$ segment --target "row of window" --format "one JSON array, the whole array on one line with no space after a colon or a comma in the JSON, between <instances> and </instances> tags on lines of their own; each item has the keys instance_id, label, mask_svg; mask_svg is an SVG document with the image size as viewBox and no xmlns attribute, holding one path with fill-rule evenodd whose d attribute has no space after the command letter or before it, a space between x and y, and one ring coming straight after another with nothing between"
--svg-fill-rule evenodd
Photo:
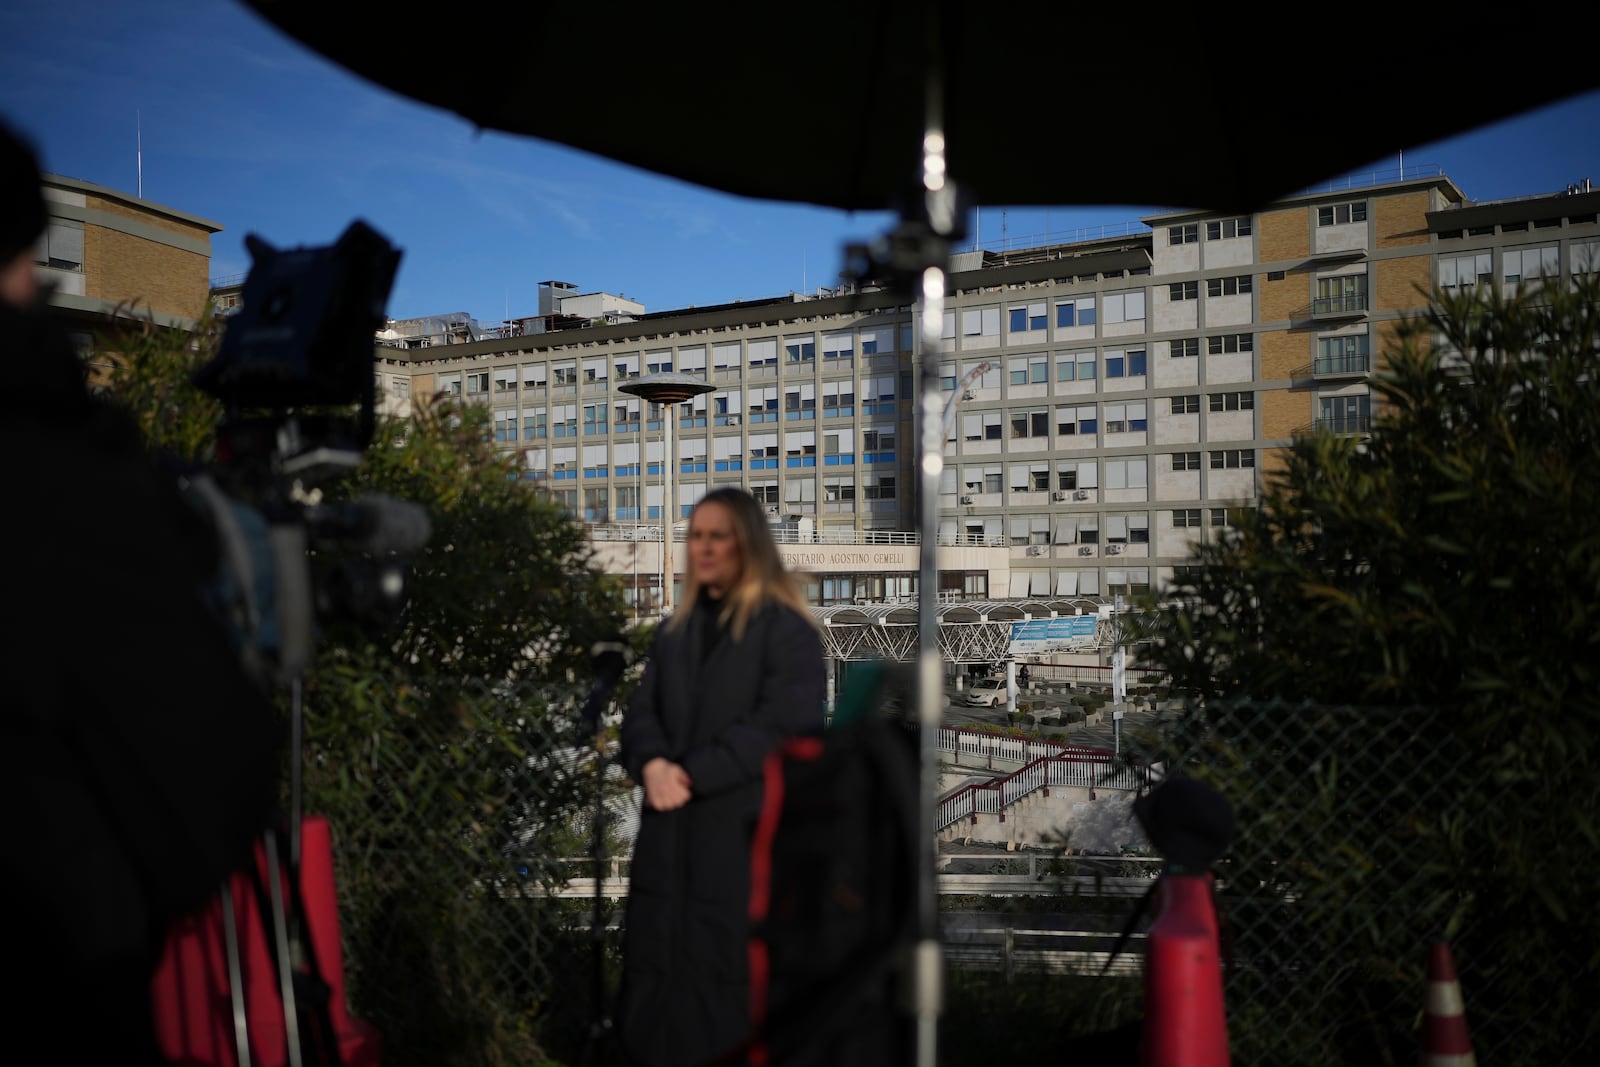
<instances>
[{"instance_id":1,"label":"row of window","mask_svg":"<svg viewBox=\"0 0 1600 1067\"><path fill-rule=\"evenodd\" d=\"M1144 321L1147 316L1146 290L1142 288L1120 292L1081 296L1054 302L1054 324L1057 329ZM946 311L944 315L942 338L948 340L963 337L1000 337L1000 307L990 306ZM1008 308L1007 333L1014 334L1043 331L1050 326L1049 304L1036 301ZM1207 293L1211 298L1253 293L1253 276L1245 274L1207 280ZM1171 302L1199 299L1199 281L1191 280L1168 285L1168 297Z\"/></svg>"},{"instance_id":2,"label":"row of window","mask_svg":"<svg viewBox=\"0 0 1600 1067\"><path fill-rule=\"evenodd\" d=\"M652 485L642 497L638 487L626 485L578 489L546 484L539 472L529 471L524 476L542 484L544 492L561 507L588 522L628 521L662 519L661 489ZM827 505L854 505L859 499L870 509L898 499L897 477L890 475L865 475L858 481L853 478L823 478L821 502ZM812 511L819 502L817 482L811 478L783 482L753 482L745 486L757 501L775 510L781 506L803 511ZM679 518L687 517L694 506L713 487L705 482L677 486ZM836 506L830 510L841 511L848 508Z\"/></svg>"},{"instance_id":3,"label":"row of window","mask_svg":"<svg viewBox=\"0 0 1600 1067\"><path fill-rule=\"evenodd\" d=\"M999 494L1007 488L1013 493L1053 492L1066 493L1082 490L1140 488L1147 487L1150 458L1144 455L1100 459L1043 461L1008 464L966 464L948 467L942 472L940 492L947 495ZM1208 468L1214 470L1255 468L1256 450L1245 448L1208 450L1204 453ZM1202 451L1171 452L1166 458L1171 470L1177 472L1202 470Z\"/></svg>"},{"instance_id":4,"label":"row of window","mask_svg":"<svg viewBox=\"0 0 1600 1067\"><path fill-rule=\"evenodd\" d=\"M1238 217L1214 221L1206 223L1206 240L1212 241L1250 236L1253 232L1251 217ZM1190 223L1167 227L1168 244L1172 246L1199 243L1199 223Z\"/></svg>"},{"instance_id":5,"label":"row of window","mask_svg":"<svg viewBox=\"0 0 1600 1067\"><path fill-rule=\"evenodd\" d=\"M1243 513L1238 508L1216 507L1193 507L1154 512L1138 511L1090 514L1048 515L1042 514L1011 516L1002 521L1000 517L970 517L958 523L965 535L962 539L971 544L1007 544L1013 547L1064 545L1146 545L1151 542L1150 529L1153 516L1175 529L1235 527ZM947 541L959 527L956 520L947 520L941 523L941 541Z\"/></svg>"},{"instance_id":6,"label":"row of window","mask_svg":"<svg viewBox=\"0 0 1600 1067\"><path fill-rule=\"evenodd\" d=\"M1497 253L1500 260L1500 277L1507 286L1545 278L1561 277L1561 246L1555 243L1494 250L1488 250L1441 256L1437 259L1438 282L1441 288L1452 289L1491 284L1495 277L1494 259ZM1574 241L1568 244L1568 273L1575 275L1600 271L1600 241Z\"/></svg>"},{"instance_id":7,"label":"row of window","mask_svg":"<svg viewBox=\"0 0 1600 1067\"><path fill-rule=\"evenodd\" d=\"M959 431L953 429L948 440L972 442L1064 436L1091 436L1103 432L1110 434L1147 431L1150 405L1161 401L1131 400L1098 404L1057 406L1053 409L979 411L961 414ZM1229 391L1206 394L1206 409L1213 413L1254 410L1254 392ZM1165 398L1171 414L1198 414L1201 409L1201 394L1185 394Z\"/></svg>"}]
</instances>

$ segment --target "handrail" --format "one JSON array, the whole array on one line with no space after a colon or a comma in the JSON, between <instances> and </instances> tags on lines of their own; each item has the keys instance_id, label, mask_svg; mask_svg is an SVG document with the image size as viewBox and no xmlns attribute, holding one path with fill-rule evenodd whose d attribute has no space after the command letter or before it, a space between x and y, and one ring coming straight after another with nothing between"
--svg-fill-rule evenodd
<instances>
[{"instance_id":1,"label":"handrail","mask_svg":"<svg viewBox=\"0 0 1600 1067\"><path fill-rule=\"evenodd\" d=\"M1021 767L987 781L962 786L939 801L935 822L936 831L942 831L964 818L984 814L1002 814L1006 809L1035 792L1053 785L1082 785L1126 789L1138 788L1136 771L1118 767L1115 754L1105 749L994 735L951 727L940 727L940 748L960 753L963 737L989 739L1021 748L1026 761ZM1096 783L1094 772L1073 774L1070 770L1074 764L1096 764L1112 768L1114 773ZM1035 754L1034 747L1054 750Z\"/></svg>"}]
</instances>

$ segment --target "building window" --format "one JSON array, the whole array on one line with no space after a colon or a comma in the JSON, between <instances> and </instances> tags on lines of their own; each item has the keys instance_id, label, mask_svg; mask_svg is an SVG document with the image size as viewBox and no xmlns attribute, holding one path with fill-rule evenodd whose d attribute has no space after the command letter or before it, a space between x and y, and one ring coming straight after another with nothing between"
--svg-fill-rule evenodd
<instances>
[{"instance_id":1,"label":"building window","mask_svg":"<svg viewBox=\"0 0 1600 1067\"><path fill-rule=\"evenodd\" d=\"M1148 426L1146 401L1141 400L1122 403L1109 403L1105 405L1105 429L1107 433L1140 432L1147 430Z\"/></svg>"},{"instance_id":2,"label":"building window","mask_svg":"<svg viewBox=\"0 0 1600 1067\"><path fill-rule=\"evenodd\" d=\"M1048 357L1041 355L1015 357L1008 361L1008 381L1011 386L1019 386L1048 383Z\"/></svg>"},{"instance_id":3,"label":"building window","mask_svg":"<svg viewBox=\"0 0 1600 1067\"><path fill-rule=\"evenodd\" d=\"M1048 323L1046 305L1043 301L1023 306L1011 307L1008 312L1010 332L1015 333L1046 330Z\"/></svg>"},{"instance_id":4,"label":"building window","mask_svg":"<svg viewBox=\"0 0 1600 1067\"><path fill-rule=\"evenodd\" d=\"M1208 222L1207 227L1207 240L1228 239L1249 236L1252 232L1252 225L1250 217L1240 217L1230 219Z\"/></svg>"},{"instance_id":5,"label":"building window","mask_svg":"<svg viewBox=\"0 0 1600 1067\"><path fill-rule=\"evenodd\" d=\"M1253 468L1255 464L1255 451L1250 449L1213 450L1209 453L1210 461L1210 468L1214 470L1221 469Z\"/></svg>"},{"instance_id":6,"label":"building window","mask_svg":"<svg viewBox=\"0 0 1600 1067\"><path fill-rule=\"evenodd\" d=\"M1243 410L1253 410L1253 392L1238 392L1214 393L1208 395L1209 407L1210 412L1217 412Z\"/></svg>"},{"instance_id":7,"label":"building window","mask_svg":"<svg viewBox=\"0 0 1600 1067\"><path fill-rule=\"evenodd\" d=\"M1057 408L1057 434L1064 436L1094 436L1098 431L1097 409L1093 404L1083 406L1069 406Z\"/></svg>"},{"instance_id":8,"label":"building window","mask_svg":"<svg viewBox=\"0 0 1600 1067\"><path fill-rule=\"evenodd\" d=\"M1353 202L1322 206L1318 210L1318 227L1367 221L1367 205L1365 201Z\"/></svg>"},{"instance_id":9,"label":"building window","mask_svg":"<svg viewBox=\"0 0 1600 1067\"><path fill-rule=\"evenodd\" d=\"M1146 375L1147 369L1147 357L1144 349L1125 352L1108 352L1106 356L1106 378L1138 377Z\"/></svg>"},{"instance_id":10,"label":"building window","mask_svg":"<svg viewBox=\"0 0 1600 1067\"><path fill-rule=\"evenodd\" d=\"M1011 439L1019 439L1033 437L1046 437L1049 433L1049 411L1041 410L1011 413L1009 417Z\"/></svg>"},{"instance_id":11,"label":"building window","mask_svg":"<svg viewBox=\"0 0 1600 1067\"><path fill-rule=\"evenodd\" d=\"M1000 311L998 305L989 307L967 309L961 310L961 335L968 337L987 336L998 337L1000 333Z\"/></svg>"},{"instance_id":12,"label":"building window","mask_svg":"<svg viewBox=\"0 0 1600 1067\"><path fill-rule=\"evenodd\" d=\"M867 464L893 464L896 460L895 450L896 444L895 433L891 430L868 428L862 431L862 463Z\"/></svg>"},{"instance_id":13,"label":"building window","mask_svg":"<svg viewBox=\"0 0 1600 1067\"><path fill-rule=\"evenodd\" d=\"M35 245L34 260L37 264L57 270L79 272L83 271L84 253L84 230L82 221L61 219L50 219L43 234Z\"/></svg>"},{"instance_id":14,"label":"building window","mask_svg":"<svg viewBox=\"0 0 1600 1067\"><path fill-rule=\"evenodd\" d=\"M1169 353L1172 358L1196 358L1199 354L1199 338L1181 338L1169 342Z\"/></svg>"},{"instance_id":15,"label":"building window","mask_svg":"<svg viewBox=\"0 0 1600 1067\"><path fill-rule=\"evenodd\" d=\"M1217 297L1247 294L1253 292L1253 278L1250 274L1220 278L1207 279L1207 291L1209 297Z\"/></svg>"},{"instance_id":16,"label":"building window","mask_svg":"<svg viewBox=\"0 0 1600 1067\"><path fill-rule=\"evenodd\" d=\"M1145 293L1143 289L1105 295L1102 302L1103 321L1109 324L1144 320L1146 316L1145 309Z\"/></svg>"},{"instance_id":17,"label":"building window","mask_svg":"<svg viewBox=\"0 0 1600 1067\"><path fill-rule=\"evenodd\" d=\"M1214 355L1253 352L1253 334L1226 334L1212 336L1207 338L1209 354Z\"/></svg>"},{"instance_id":18,"label":"building window","mask_svg":"<svg viewBox=\"0 0 1600 1067\"><path fill-rule=\"evenodd\" d=\"M1313 313L1328 314L1338 314L1360 312L1366 309L1366 274L1347 274L1316 279L1316 298L1313 303Z\"/></svg>"},{"instance_id":19,"label":"building window","mask_svg":"<svg viewBox=\"0 0 1600 1067\"><path fill-rule=\"evenodd\" d=\"M1502 254L1502 271L1506 285L1515 285L1522 281L1558 277L1560 273L1559 260L1559 245L1506 250Z\"/></svg>"},{"instance_id":20,"label":"building window","mask_svg":"<svg viewBox=\"0 0 1600 1067\"><path fill-rule=\"evenodd\" d=\"M1191 281L1172 283L1169 287L1169 302L1178 302L1198 299L1198 281Z\"/></svg>"},{"instance_id":21,"label":"building window","mask_svg":"<svg viewBox=\"0 0 1600 1067\"><path fill-rule=\"evenodd\" d=\"M1201 457L1198 451L1171 453L1171 470L1176 471L1197 471L1201 469Z\"/></svg>"},{"instance_id":22,"label":"building window","mask_svg":"<svg viewBox=\"0 0 1600 1067\"><path fill-rule=\"evenodd\" d=\"M1317 374L1365 372L1370 369L1369 350L1369 338L1367 334L1318 338L1318 353L1312 370Z\"/></svg>"},{"instance_id":23,"label":"building window","mask_svg":"<svg viewBox=\"0 0 1600 1067\"><path fill-rule=\"evenodd\" d=\"M1440 288L1451 289L1489 283L1492 278L1492 253L1485 251L1459 256L1441 258L1438 262Z\"/></svg>"},{"instance_id":24,"label":"building window","mask_svg":"<svg viewBox=\"0 0 1600 1067\"><path fill-rule=\"evenodd\" d=\"M1095 325L1097 318L1097 311L1094 297L1084 297L1071 301L1057 302L1056 307L1056 327L1084 326Z\"/></svg>"},{"instance_id":25,"label":"building window","mask_svg":"<svg viewBox=\"0 0 1600 1067\"><path fill-rule=\"evenodd\" d=\"M485 371L466 374L466 391L470 396L489 392L489 373Z\"/></svg>"},{"instance_id":26,"label":"building window","mask_svg":"<svg viewBox=\"0 0 1600 1067\"><path fill-rule=\"evenodd\" d=\"M1181 225L1168 226L1168 246L1174 246L1197 243L1199 239L1198 232L1198 224L1185 224Z\"/></svg>"},{"instance_id":27,"label":"building window","mask_svg":"<svg viewBox=\"0 0 1600 1067\"><path fill-rule=\"evenodd\" d=\"M1144 457L1131 457L1104 460L1105 488L1110 490L1147 487L1148 460Z\"/></svg>"},{"instance_id":28,"label":"building window","mask_svg":"<svg viewBox=\"0 0 1600 1067\"><path fill-rule=\"evenodd\" d=\"M1200 398L1198 394L1172 396L1170 414L1197 414L1200 410Z\"/></svg>"}]
</instances>

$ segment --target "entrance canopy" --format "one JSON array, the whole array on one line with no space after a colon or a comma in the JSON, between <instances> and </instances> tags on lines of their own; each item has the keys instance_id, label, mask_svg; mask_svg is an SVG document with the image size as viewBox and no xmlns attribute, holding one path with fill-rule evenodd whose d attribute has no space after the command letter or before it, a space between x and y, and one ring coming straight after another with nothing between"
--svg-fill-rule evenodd
<instances>
[{"instance_id":1,"label":"entrance canopy","mask_svg":"<svg viewBox=\"0 0 1600 1067\"><path fill-rule=\"evenodd\" d=\"M1012 653L1014 624L1082 617L1096 617L1093 638L1081 645L1084 651L1110 642L1105 615L1111 603L1095 596L1059 599L967 600L939 604L937 611L939 655L947 663L1000 661ZM825 656L835 660L883 660L909 662L917 659L920 612L914 604L861 604L812 608L812 613L822 631Z\"/></svg>"}]
</instances>

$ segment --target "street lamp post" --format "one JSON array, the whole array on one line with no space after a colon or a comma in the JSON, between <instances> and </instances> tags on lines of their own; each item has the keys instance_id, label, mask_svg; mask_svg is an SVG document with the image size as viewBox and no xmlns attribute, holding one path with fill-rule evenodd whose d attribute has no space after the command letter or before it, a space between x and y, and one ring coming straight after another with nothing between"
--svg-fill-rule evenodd
<instances>
[{"instance_id":1,"label":"street lamp post","mask_svg":"<svg viewBox=\"0 0 1600 1067\"><path fill-rule=\"evenodd\" d=\"M676 506L673 496L673 472L677 459L673 451L672 425L676 418L676 406L697 396L714 391L715 386L698 377L681 373L665 372L630 380L617 387L620 392L639 397L646 402L663 405L664 494L662 547L663 561L662 616L671 615L674 586L673 559L674 546L673 527L676 517Z\"/></svg>"}]
</instances>

